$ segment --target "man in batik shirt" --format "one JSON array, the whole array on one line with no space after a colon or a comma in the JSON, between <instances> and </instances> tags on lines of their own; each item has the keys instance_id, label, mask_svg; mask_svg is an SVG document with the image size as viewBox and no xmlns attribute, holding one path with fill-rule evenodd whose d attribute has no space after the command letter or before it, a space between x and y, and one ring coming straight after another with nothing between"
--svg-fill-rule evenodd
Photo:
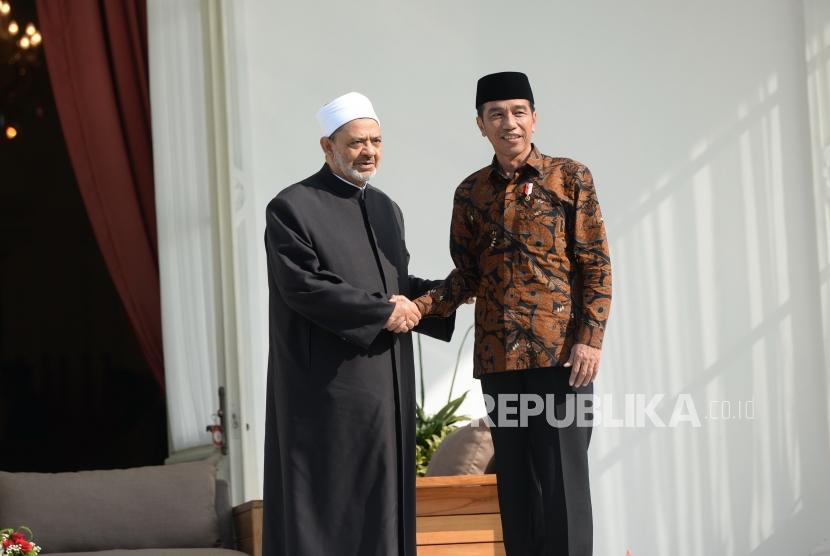
<instances>
[{"instance_id":1,"label":"man in batik shirt","mask_svg":"<svg viewBox=\"0 0 830 556\"><path fill-rule=\"evenodd\" d=\"M467 178L456 188L449 246L456 267L441 285L414 301L423 315L448 315L470 297L476 296L474 375L481 380L494 440L499 499L505 546L508 556L553 555L583 556L592 554L592 519L587 452L592 427L566 417L566 405L573 394L591 394L598 369L603 338L611 300L611 267L604 225L590 171L576 160L543 156L531 141L537 119L532 91L526 75L514 71L483 76L478 83L476 101L478 128L494 147L493 162ZM551 400L555 407L536 414L538 407L518 399L516 394ZM527 426L499 426L527 410ZM549 424L548 411L566 424Z\"/></svg>"}]
</instances>

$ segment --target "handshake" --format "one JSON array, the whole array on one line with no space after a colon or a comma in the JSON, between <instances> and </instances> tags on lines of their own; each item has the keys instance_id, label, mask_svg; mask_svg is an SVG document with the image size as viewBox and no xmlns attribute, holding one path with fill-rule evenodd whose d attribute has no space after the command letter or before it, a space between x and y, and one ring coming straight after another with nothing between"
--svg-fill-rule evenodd
<instances>
[{"instance_id":1,"label":"handshake","mask_svg":"<svg viewBox=\"0 0 830 556\"><path fill-rule=\"evenodd\" d=\"M422 316L417 306L410 300L406 297L401 295L393 295L389 300L390 303L394 303L395 307L384 327L387 330L394 333L404 333L409 332L417 326Z\"/></svg>"}]
</instances>

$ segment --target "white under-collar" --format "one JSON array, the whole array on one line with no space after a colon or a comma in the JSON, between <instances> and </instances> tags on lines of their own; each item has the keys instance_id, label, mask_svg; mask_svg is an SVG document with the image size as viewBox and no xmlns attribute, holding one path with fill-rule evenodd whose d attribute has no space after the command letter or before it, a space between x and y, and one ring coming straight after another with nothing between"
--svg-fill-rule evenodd
<instances>
[{"instance_id":1,"label":"white under-collar","mask_svg":"<svg viewBox=\"0 0 830 556\"><path fill-rule=\"evenodd\" d=\"M351 186L361 190L364 190L367 182L365 183L361 186L356 185L333 172L332 173L333 175L345 183Z\"/></svg>"}]
</instances>

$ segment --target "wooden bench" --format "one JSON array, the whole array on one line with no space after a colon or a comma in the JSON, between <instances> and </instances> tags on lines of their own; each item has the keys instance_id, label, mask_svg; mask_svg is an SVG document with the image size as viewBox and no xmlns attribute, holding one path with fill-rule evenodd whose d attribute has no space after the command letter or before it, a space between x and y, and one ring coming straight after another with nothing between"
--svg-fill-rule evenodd
<instances>
[{"instance_id":1,"label":"wooden bench","mask_svg":"<svg viewBox=\"0 0 830 556\"><path fill-rule=\"evenodd\" d=\"M416 539L418 556L504 556L495 475L464 475L466 476L426 477L416 479Z\"/></svg>"},{"instance_id":2,"label":"wooden bench","mask_svg":"<svg viewBox=\"0 0 830 556\"><path fill-rule=\"evenodd\" d=\"M251 556L262 556L262 500L252 500L234 508L233 513L235 522L237 539L237 548Z\"/></svg>"},{"instance_id":3,"label":"wooden bench","mask_svg":"<svg viewBox=\"0 0 830 556\"><path fill-rule=\"evenodd\" d=\"M495 475L467 475L447 477L420 477L416 479L416 530L417 556L504 556ZM234 516L236 520L239 549L253 556L261 556L262 512L262 501L254 500L234 508Z\"/></svg>"}]
</instances>

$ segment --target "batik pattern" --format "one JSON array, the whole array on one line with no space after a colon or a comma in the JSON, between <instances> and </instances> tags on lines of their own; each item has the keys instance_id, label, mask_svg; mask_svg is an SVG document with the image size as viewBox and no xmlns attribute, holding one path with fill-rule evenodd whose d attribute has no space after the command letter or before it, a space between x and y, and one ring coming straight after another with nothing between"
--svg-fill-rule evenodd
<instances>
[{"instance_id":1,"label":"batik pattern","mask_svg":"<svg viewBox=\"0 0 830 556\"><path fill-rule=\"evenodd\" d=\"M450 252L456 267L440 286L415 300L423 315L447 315L472 296L476 296L474 375L565 364L574 343L583 343L596 348L601 347L611 302L611 265L604 224L591 174L587 167L573 160L542 155L534 146L529 158L513 179L507 180L496 170L496 161L465 179L456 189L450 237Z\"/></svg>"}]
</instances>

